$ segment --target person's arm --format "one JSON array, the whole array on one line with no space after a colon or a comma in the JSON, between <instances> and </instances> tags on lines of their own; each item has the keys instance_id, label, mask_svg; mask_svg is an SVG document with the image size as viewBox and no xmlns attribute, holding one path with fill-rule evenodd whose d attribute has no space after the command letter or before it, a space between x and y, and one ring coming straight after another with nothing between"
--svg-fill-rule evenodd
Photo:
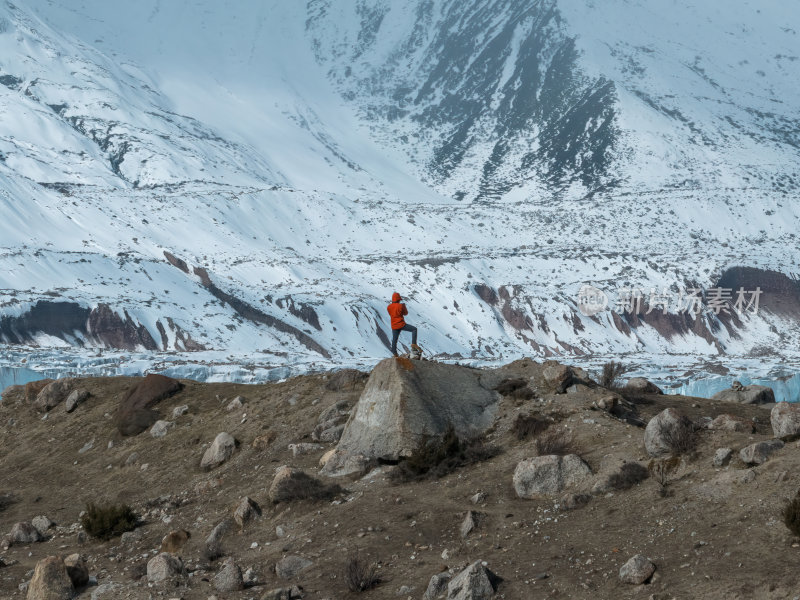
<instances>
[{"instance_id":1,"label":"person's arm","mask_svg":"<svg viewBox=\"0 0 800 600\"><path fill-rule=\"evenodd\" d=\"M408 311L406 306L405 304L401 305L403 306L402 314L405 316L406 315L408 315Z\"/></svg>"}]
</instances>

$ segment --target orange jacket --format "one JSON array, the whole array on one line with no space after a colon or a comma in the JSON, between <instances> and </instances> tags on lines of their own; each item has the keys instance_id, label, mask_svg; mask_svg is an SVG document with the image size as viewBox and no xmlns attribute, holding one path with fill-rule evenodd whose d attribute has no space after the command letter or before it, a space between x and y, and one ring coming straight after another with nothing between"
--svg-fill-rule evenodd
<instances>
[{"instance_id":1,"label":"orange jacket","mask_svg":"<svg viewBox=\"0 0 800 600\"><path fill-rule=\"evenodd\" d=\"M399 294L395 292L392 297L392 303L386 307L391 319L391 328L394 330L403 328L406 324L402 316L409 314L405 305L406 304L400 303L401 298Z\"/></svg>"}]
</instances>

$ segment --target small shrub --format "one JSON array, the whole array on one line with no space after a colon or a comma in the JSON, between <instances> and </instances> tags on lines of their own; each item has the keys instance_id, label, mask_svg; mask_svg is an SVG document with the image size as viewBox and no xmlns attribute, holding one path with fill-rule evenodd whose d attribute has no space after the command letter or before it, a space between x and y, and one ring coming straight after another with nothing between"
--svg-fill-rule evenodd
<instances>
[{"instance_id":1,"label":"small shrub","mask_svg":"<svg viewBox=\"0 0 800 600\"><path fill-rule=\"evenodd\" d=\"M429 478L440 478L464 466L484 461L499 454L499 449L494 446L487 445L480 439L460 440L451 426L441 438L422 442L407 459L400 463L392 473L391 478L398 482L405 482Z\"/></svg>"},{"instance_id":2,"label":"small shrub","mask_svg":"<svg viewBox=\"0 0 800 600\"><path fill-rule=\"evenodd\" d=\"M681 462L680 457L672 457L665 459L654 459L650 461L647 468L648 472L659 485L658 492L658 496L665 497L669 495L668 486L670 482L670 475L677 469Z\"/></svg>"},{"instance_id":3,"label":"small shrub","mask_svg":"<svg viewBox=\"0 0 800 600\"><path fill-rule=\"evenodd\" d=\"M347 491L338 484L326 484L319 480L302 472L294 475L287 481L282 489L281 501L308 500L323 500L328 501L333 499L337 496Z\"/></svg>"},{"instance_id":4,"label":"small shrub","mask_svg":"<svg viewBox=\"0 0 800 600\"><path fill-rule=\"evenodd\" d=\"M638 463L630 462L623 465L619 472L612 474L609 478L609 483L613 490L626 490L643 481L649 477L649 473L648 468Z\"/></svg>"},{"instance_id":5,"label":"small shrub","mask_svg":"<svg viewBox=\"0 0 800 600\"><path fill-rule=\"evenodd\" d=\"M788 501L783 510L783 521L787 528L796 536L800 537L800 492L792 499Z\"/></svg>"},{"instance_id":6,"label":"small shrub","mask_svg":"<svg viewBox=\"0 0 800 600\"><path fill-rule=\"evenodd\" d=\"M603 364L600 380L600 385L605 388L610 389L615 389L619 388L620 379L624 373L628 371L628 368L620 362L611 361Z\"/></svg>"},{"instance_id":7,"label":"small shrub","mask_svg":"<svg viewBox=\"0 0 800 600\"><path fill-rule=\"evenodd\" d=\"M691 455L696 448L698 441L698 437L694 423L687 416L680 416L677 427L665 422L659 422L659 435L673 456Z\"/></svg>"},{"instance_id":8,"label":"small shrub","mask_svg":"<svg viewBox=\"0 0 800 600\"><path fill-rule=\"evenodd\" d=\"M544 431L549 427L550 422L534 415L525 415L519 414L513 424L511 430L518 440L525 440L532 436L538 435Z\"/></svg>"},{"instance_id":9,"label":"small shrub","mask_svg":"<svg viewBox=\"0 0 800 600\"><path fill-rule=\"evenodd\" d=\"M91 503L86 506L86 512L81 519L81 524L88 535L101 540L107 540L126 532L134 530L138 522L138 518L129 505L105 505L99 506Z\"/></svg>"},{"instance_id":10,"label":"small shrub","mask_svg":"<svg viewBox=\"0 0 800 600\"><path fill-rule=\"evenodd\" d=\"M579 448L574 439L573 435L567 429L549 428L536 437L534 444L535 449L538 456L556 455L563 456L570 454L579 454Z\"/></svg>"},{"instance_id":11,"label":"small shrub","mask_svg":"<svg viewBox=\"0 0 800 600\"><path fill-rule=\"evenodd\" d=\"M380 583L380 579L377 574L377 564L373 562L368 562L360 558L359 554L356 551L348 560L345 566L345 580L350 591L355 592L361 592L369 590L375 587Z\"/></svg>"}]
</instances>

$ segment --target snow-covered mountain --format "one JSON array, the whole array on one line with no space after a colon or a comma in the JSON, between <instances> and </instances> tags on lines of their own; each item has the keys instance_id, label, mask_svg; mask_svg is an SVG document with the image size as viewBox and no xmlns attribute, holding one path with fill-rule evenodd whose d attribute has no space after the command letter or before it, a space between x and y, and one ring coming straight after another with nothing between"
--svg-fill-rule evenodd
<instances>
[{"instance_id":1,"label":"snow-covered mountain","mask_svg":"<svg viewBox=\"0 0 800 600\"><path fill-rule=\"evenodd\" d=\"M134 3L0 0L0 335L9 363L22 345L178 352L189 362L343 364L387 355L387 300L395 289L404 294L426 350L443 357L496 360L526 354L601 354L794 355L800 335L800 287L796 281L800 142L800 9L778 2L678 0L667 5L633 0L442 0L270 1L144 0ZM692 290L720 287L761 291L759 313L682 313L677 302ZM609 294L610 307L591 316L580 310L578 292L585 283ZM616 301L627 288L643 288L648 301L632 313Z\"/></svg>"}]
</instances>

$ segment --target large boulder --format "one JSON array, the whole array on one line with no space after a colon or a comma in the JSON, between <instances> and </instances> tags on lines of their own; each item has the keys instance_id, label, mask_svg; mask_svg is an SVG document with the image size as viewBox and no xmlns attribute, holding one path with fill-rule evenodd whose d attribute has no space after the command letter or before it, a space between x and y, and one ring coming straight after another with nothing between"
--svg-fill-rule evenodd
<instances>
[{"instance_id":1,"label":"large boulder","mask_svg":"<svg viewBox=\"0 0 800 600\"><path fill-rule=\"evenodd\" d=\"M794 403L780 402L773 407L770 414L771 425L775 436L780 437L800 433L800 405Z\"/></svg>"},{"instance_id":2,"label":"large boulder","mask_svg":"<svg viewBox=\"0 0 800 600\"><path fill-rule=\"evenodd\" d=\"M162 552L149 560L146 569L148 582L157 583L181 577L185 574L185 568L181 559L170 554Z\"/></svg>"},{"instance_id":3,"label":"large boulder","mask_svg":"<svg viewBox=\"0 0 800 600\"><path fill-rule=\"evenodd\" d=\"M39 532L35 526L27 522L19 522L13 525L9 535L9 539L12 544L26 545L32 543L40 542L44 540L43 535Z\"/></svg>"},{"instance_id":4,"label":"large boulder","mask_svg":"<svg viewBox=\"0 0 800 600\"><path fill-rule=\"evenodd\" d=\"M127 436L137 435L150 428L158 419L158 413L152 409L156 403L175 394L183 387L181 383L175 379L157 374L149 374L141 381L131 388L118 407L115 418L116 425L121 434Z\"/></svg>"},{"instance_id":5,"label":"large boulder","mask_svg":"<svg viewBox=\"0 0 800 600\"><path fill-rule=\"evenodd\" d=\"M227 593L239 591L245 588L241 569L236 563L233 558L229 557L223 562L223 567L214 578L214 587L218 592Z\"/></svg>"},{"instance_id":6,"label":"large boulder","mask_svg":"<svg viewBox=\"0 0 800 600\"><path fill-rule=\"evenodd\" d=\"M425 440L444 433L452 426L459 437L467 438L476 436L486 431L493 423L499 400L499 394L480 385L480 371L460 366L424 361L391 358L380 362L373 370L362 394L342 433L337 449L343 454L363 456L367 458L394 460L408 455Z\"/></svg>"},{"instance_id":7,"label":"large boulder","mask_svg":"<svg viewBox=\"0 0 800 600\"><path fill-rule=\"evenodd\" d=\"M663 394L663 391L657 386L645 378L639 377L635 377L630 379L629 379L625 386L625 390L632 393L651 394Z\"/></svg>"},{"instance_id":8,"label":"large boulder","mask_svg":"<svg viewBox=\"0 0 800 600\"><path fill-rule=\"evenodd\" d=\"M216 438L205 452L201 460L201 468L206 469L211 469L223 463L231 457L236 447L235 438L226 432L222 432L216 436Z\"/></svg>"},{"instance_id":9,"label":"large boulder","mask_svg":"<svg viewBox=\"0 0 800 600\"><path fill-rule=\"evenodd\" d=\"M754 465L760 465L767 461L772 454L784 447L784 442L780 440L769 440L755 443L741 449L739 454L740 458L745 464Z\"/></svg>"},{"instance_id":10,"label":"large boulder","mask_svg":"<svg viewBox=\"0 0 800 600\"><path fill-rule=\"evenodd\" d=\"M681 415L673 408L667 408L649 421L646 427L644 437L645 448L651 457L660 457L673 454L683 439L693 433L693 425L687 418Z\"/></svg>"},{"instance_id":11,"label":"large boulder","mask_svg":"<svg viewBox=\"0 0 800 600\"><path fill-rule=\"evenodd\" d=\"M56 380L45 386L38 394L33 404L34 408L40 412L47 412L62 402L67 398L75 384L74 380L70 378Z\"/></svg>"},{"instance_id":12,"label":"large boulder","mask_svg":"<svg viewBox=\"0 0 800 600\"><path fill-rule=\"evenodd\" d=\"M712 400L726 402L732 402L744 404L760 404L775 403L774 391L769 387L758 385L750 385L741 387L726 389L712 396Z\"/></svg>"},{"instance_id":13,"label":"large boulder","mask_svg":"<svg viewBox=\"0 0 800 600\"><path fill-rule=\"evenodd\" d=\"M26 383L24 386L25 401L30 404L34 403L35 400L40 392L48 385L54 381L53 379L45 379Z\"/></svg>"},{"instance_id":14,"label":"large boulder","mask_svg":"<svg viewBox=\"0 0 800 600\"><path fill-rule=\"evenodd\" d=\"M448 594L447 600L487 600L494 595L498 577L484 566L481 561L476 561L470 565L450 581L447 587Z\"/></svg>"},{"instance_id":15,"label":"large boulder","mask_svg":"<svg viewBox=\"0 0 800 600\"><path fill-rule=\"evenodd\" d=\"M74 597L75 591L64 562L60 557L50 556L37 562L33 576L28 586L27 600L69 600Z\"/></svg>"},{"instance_id":16,"label":"large boulder","mask_svg":"<svg viewBox=\"0 0 800 600\"><path fill-rule=\"evenodd\" d=\"M71 413L82 403L89 398L90 394L86 389L75 389L67 396L65 404L65 409L67 413Z\"/></svg>"},{"instance_id":17,"label":"large boulder","mask_svg":"<svg viewBox=\"0 0 800 600\"><path fill-rule=\"evenodd\" d=\"M518 497L530 499L557 494L565 489L574 487L591 477L592 473L588 465L577 455L572 454L564 456L552 455L541 456L524 460L518 464L513 475L513 484Z\"/></svg>"}]
</instances>

